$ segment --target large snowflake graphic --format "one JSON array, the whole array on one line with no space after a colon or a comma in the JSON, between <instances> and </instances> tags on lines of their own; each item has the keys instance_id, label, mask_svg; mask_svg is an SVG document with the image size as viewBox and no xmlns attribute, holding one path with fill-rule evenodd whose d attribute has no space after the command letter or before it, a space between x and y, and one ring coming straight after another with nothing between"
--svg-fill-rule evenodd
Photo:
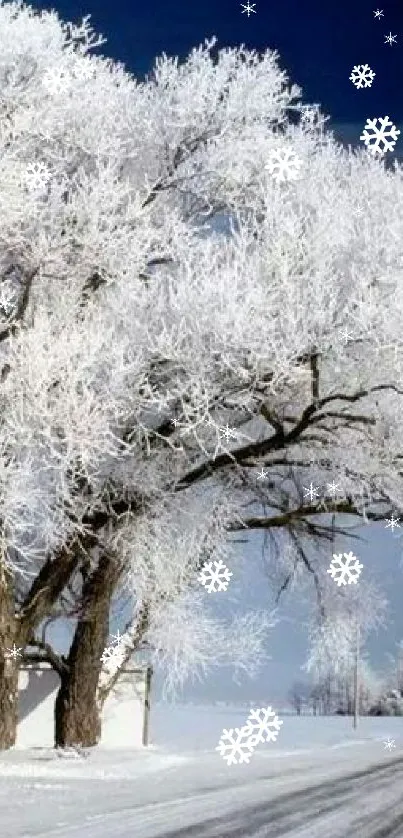
<instances>
[{"instance_id":1,"label":"large snowflake graphic","mask_svg":"<svg viewBox=\"0 0 403 838\"><path fill-rule=\"evenodd\" d=\"M126 650L123 644L124 639L119 632L113 638L115 642L105 648L100 659L109 673L116 671L124 662Z\"/></svg>"},{"instance_id":2,"label":"large snowflake graphic","mask_svg":"<svg viewBox=\"0 0 403 838\"><path fill-rule=\"evenodd\" d=\"M348 584L357 584L357 581L361 573L363 566L354 555L352 552L346 553L334 554L328 570L327 571L336 582L339 587Z\"/></svg>"},{"instance_id":3,"label":"large snowflake graphic","mask_svg":"<svg viewBox=\"0 0 403 838\"><path fill-rule=\"evenodd\" d=\"M371 69L368 64L362 65L355 65L349 78L356 87L358 89L363 87L370 87L376 74Z\"/></svg>"},{"instance_id":4,"label":"large snowflake graphic","mask_svg":"<svg viewBox=\"0 0 403 838\"><path fill-rule=\"evenodd\" d=\"M299 169L302 164L302 162L297 156L292 149L284 148L280 149L273 149L269 154L269 159L265 166L265 168L276 182L283 182L289 180L294 180L298 178L299 173Z\"/></svg>"},{"instance_id":5,"label":"large snowflake graphic","mask_svg":"<svg viewBox=\"0 0 403 838\"><path fill-rule=\"evenodd\" d=\"M216 749L227 763L228 766L240 763L248 763L252 755L254 748L250 740L250 728L247 726L239 728L224 729Z\"/></svg>"},{"instance_id":6,"label":"large snowflake graphic","mask_svg":"<svg viewBox=\"0 0 403 838\"><path fill-rule=\"evenodd\" d=\"M250 711L246 724L246 728L250 731L250 744L254 747L261 743L268 742L275 742L283 722L278 717L269 705L267 708L261 708Z\"/></svg>"},{"instance_id":7,"label":"large snowflake graphic","mask_svg":"<svg viewBox=\"0 0 403 838\"><path fill-rule=\"evenodd\" d=\"M66 92L70 86L71 82L71 77L69 72L65 69L58 67L54 67L46 70L42 82L44 87L53 95L61 94Z\"/></svg>"},{"instance_id":8,"label":"large snowflake graphic","mask_svg":"<svg viewBox=\"0 0 403 838\"><path fill-rule=\"evenodd\" d=\"M388 115L382 118L367 119L363 132L360 136L369 152L374 155L382 155L389 151L393 151L397 139L400 132L389 118ZM378 121L380 123L380 127L375 126Z\"/></svg>"},{"instance_id":9,"label":"large snowflake graphic","mask_svg":"<svg viewBox=\"0 0 403 838\"><path fill-rule=\"evenodd\" d=\"M25 184L28 191L37 195L39 194L43 194L51 177L51 173L46 164L40 162L28 164L24 177Z\"/></svg>"},{"instance_id":10,"label":"large snowflake graphic","mask_svg":"<svg viewBox=\"0 0 403 838\"><path fill-rule=\"evenodd\" d=\"M103 663L106 671L110 673L115 672L124 662L124 654L123 650L116 647L106 647L103 652L100 659Z\"/></svg>"},{"instance_id":11,"label":"large snowflake graphic","mask_svg":"<svg viewBox=\"0 0 403 838\"><path fill-rule=\"evenodd\" d=\"M226 591L232 574L222 560L211 562L206 562L203 566L198 579L209 593L220 591ZM212 568L214 563L215 569Z\"/></svg>"},{"instance_id":12,"label":"large snowflake graphic","mask_svg":"<svg viewBox=\"0 0 403 838\"><path fill-rule=\"evenodd\" d=\"M74 67L72 73L73 77L78 80L82 81L86 81L94 77L96 68L94 63L89 56L82 56L77 62Z\"/></svg>"}]
</instances>

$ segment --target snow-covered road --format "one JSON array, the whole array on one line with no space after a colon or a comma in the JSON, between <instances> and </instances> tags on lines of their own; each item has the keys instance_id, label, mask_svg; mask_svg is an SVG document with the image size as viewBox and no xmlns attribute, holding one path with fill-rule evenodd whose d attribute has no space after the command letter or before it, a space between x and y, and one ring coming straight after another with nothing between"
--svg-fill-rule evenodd
<instances>
[{"instance_id":1,"label":"snow-covered road","mask_svg":"<svg viewBox=\"0 0 403 838\"><path fill-rule=\"evenodd\" d=\"M292 754L255 753L250 765L227 767L216 755L204 752L195 760L174 761L167 757L165 764L159 755L150 756L146 772L129 780L122 765L122 780L106 770L102 779L91 771L92 778L70 777L67 763L63 779L52 777L2 776L0 783L1 838L325 838L403 838L403 755L395 751L387 753L380 742L367 742Z\"/></svg>"}]
</instances>

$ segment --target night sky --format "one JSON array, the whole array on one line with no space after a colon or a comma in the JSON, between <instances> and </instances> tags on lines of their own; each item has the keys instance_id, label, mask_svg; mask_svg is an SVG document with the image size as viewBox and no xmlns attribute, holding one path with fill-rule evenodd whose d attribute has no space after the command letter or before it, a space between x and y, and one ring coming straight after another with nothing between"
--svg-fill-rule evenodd
<instances>
[{"instance_id":1,"label":"night sky","mask_svg":"<svg viewBox=\"0 0 403 838\"><path fill-rule=\"evenodd\" d=\"M151 70L155 57L163 53L185 57L193 47L214 35L218 38L218 47L245 45L260 52L270 48L279 51L281 68L286 70L291 81L302 88L304 101L321 105L322 111L331 117L329 124L339 138L357 144L367 118L389 116L396 125L403 123L403 100L400 87L403 67L403 0L380 0L379 6L374 0L341 0L337 3L324 0L257 0L254 13L244 14L239 0L147 0L143 2L136 0L84 0L77 2L58 0L55 5L36 1L30 4L37 9L55 8L64 21L77 21L87 14L91 14L91 25L108 40L98 51L125 64L127 70L140 79ZM358 90L349 79L353 66L367 63L376 74L372 86ZM392 46L384 41L389 32L397 37ZM403 140L401 136L396 146L396 153L403 153ZM383 10L383 17L375 19L374 10Z\"/></svg>"}]
</instances>

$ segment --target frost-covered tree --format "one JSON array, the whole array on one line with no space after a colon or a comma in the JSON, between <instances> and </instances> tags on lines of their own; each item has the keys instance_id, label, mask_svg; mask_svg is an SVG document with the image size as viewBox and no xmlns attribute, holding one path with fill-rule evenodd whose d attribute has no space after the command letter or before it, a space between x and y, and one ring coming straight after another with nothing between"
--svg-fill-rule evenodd
<instances>
[{"instance_id":1,"label":"frost-covered tree","mask_svg":"<svg viewBox=\"0 0 403 838\"><path fill-rule=\"evenodd\" d=\"M323 611L316 622L311 625L309 654L303 669L313 674L316 684L327 685L328 691L327 712L343 711L348 713L368 711L377 688L376 678L372 673L364 654L365 644L370 633L385 625L388 601L369 579L363 579L359 584L335 589L323 580Z\"/></svg>"},{"instance_id":2,"label":"frost-covered tree","mask_svg":"<svg viewBox=\"0 0 403 838\"><path fill-rule=\"evenodd\" d=\"M118 530L120 552L135 569L137 557L128 551L137 521L154 519L163 501L174 495L179 481L204 453L225 450L220 433L230 397L239 422L245 413L245 383L239 392L223 351L244 301L239 299L229 320L231 253L223 252L217 236L206 245L198 231L219 173L208 173L209 146L224 146L228 129L235 135L240 123L238 82L250 89L248 121L252 127L267 92L267 105L258 120L277 119L292 98L270 54L263 61L236 50L223 52L217 69L209 57L213 43L193 52L184 70L164 57L157 65L154 80L138 85L119 65L87 54L97 44L85 19L82 26L62 25L54 12L40 15L19 3L0 4L1 74L2 327L1 331L2 369L2 574L0 660L0 742L7 747L15 737L17 662L7 654L14 641L21 651L27 643L42 646L63 679L58 702L59 726L73 742L80 736L89 705L94 704L107 630L111 596L126 568L113 551ZM59 659L34 633L74 576L81 582L80 615L68 659ZM161 621L148 601L142 605L139 634L152 631L162 640ZM261 628L245 621L243 641L261 637ZM84 734L87 742L96 740L94 713ZM223 270L223 281L218 308L215 283ZM242 355L240 332L235 336L234 353ZM261 75L258 96L254 84Z\"/></svg>"},{"instance_id":3,"label":"frost-covered tree","mask_svg":"<svg viewBox=\"0 0 403 838\"><path fill-rule=\"evenodd\" d=\"M134 609L130 630L136 646L146 639L161 660L174 660L179 675L210 662L206 644L211 626L193 586L196 562L173 563L155 523L159 516L192 505L194 493L221 491L238 509L231 522L218 505L221 528L286 530L294 551L283 587L302 566L312 575L320 594L320 569L311 567L299 536L327 533L317 514L326 510L377 517L379 505L401 508L400 450L402 284L400 280L403 207L400 170L386 172L381 162L342 149L325 130L318 110L306 111L270 49L262 55L242 49L223 49L213 58L214 40L194 50L184 64L163 55L150 78L140 85L120 65L88 53L97 44L86 18L81 26L62 25L54 12L39 15L19 3L0 3L1 284L1 444L0 745L11 745L15 737L17 664L5 654L8 647L39 643L36 631L70 584L80 606L72 647L64 660L44 648L63 679L57 705L60 743L96 742L99 728L95 699L103 685L101 654L107 638L111 601L119 585L132 586ZM336 475L343 485L344 497L321 505L303 501L303 484ZM299 156L298 178L280 178L271 157L281 149ZM193 606L205 634L180 632ZM161 549L161 576L143 562L139 550L153 555ZM244 626L258 656L261 636L252 617ZM231 220L227 237L216 231L218 215ZM232 633L235 663L245 659L239 639ZM168 544L181 546L174 520L167 534ZM258 467L268 469L268 481L257 484ZM201 559L222 544L219 535Z\"/></svg>"}]
</instances>

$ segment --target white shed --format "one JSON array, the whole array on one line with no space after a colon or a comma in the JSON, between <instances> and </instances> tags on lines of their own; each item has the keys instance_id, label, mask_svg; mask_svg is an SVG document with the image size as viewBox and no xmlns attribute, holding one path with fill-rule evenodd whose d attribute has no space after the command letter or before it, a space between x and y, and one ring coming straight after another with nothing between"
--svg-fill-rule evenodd
<instances>
[{"instance_id":1,"label":"white shed","mask_svg":"<svg viewBox=\"0 0 403 838\"><path fill-rule=\"evenodd\" d=\"M106 700L103 710L102 736L99 745L106 747L138 747L148 744L149 708L152 667L134 668L129 664L113 691ZM41 662L21 666L19 676L19 718L17 744L26 747L52 747L54 743L54 704L59 685L59 676L47 663Z\"/></svg>"}]
</instances>

